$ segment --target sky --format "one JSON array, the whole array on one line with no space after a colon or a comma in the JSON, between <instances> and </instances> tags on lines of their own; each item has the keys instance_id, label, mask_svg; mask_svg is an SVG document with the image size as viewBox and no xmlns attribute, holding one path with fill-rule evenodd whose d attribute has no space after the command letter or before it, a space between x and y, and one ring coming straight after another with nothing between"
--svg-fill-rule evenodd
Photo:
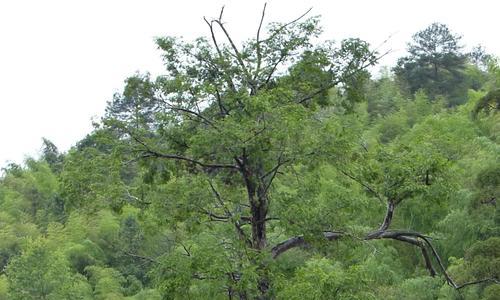
<instances>
[{"instance_id":1,"label":"sky","mask_svg":"<svg viewBox=\"0 0 500 300\"><path fill-rule=\"evenodd\" d=\"M123 0L43 0L0 0L0 168L11 162L21 163L26 157L38 155L42 145L42 137L48 138L62 151L66 151L92 130L92 120L98 120L103 115L107 102L123 88L125 78L137 72L149 72L154 75L162 74L161 54L154 43L154 38L164 36L182 36L186 41L209 34L202 17L217 17L221 7L225 5L224 18L229 31L237 40L244 40L255 35L263 5L267 2L266 21L290 21L312 7L311 15L321 15L321 24L324 28L323 39L339 40L349 37L358 37L377 47L390 37L389 41L381 46L381 51L392 50L384 59L382 65L392 65L397 58L405 55L406 44L414 33L425 28L433 22L446 23L453 32L463 35L463 43L470 47L481 43L489 53L500 55L499 22L500 1L490 0L463 1L435 0L404 1L376 0L323 1L315 0L301 1L285 0L251 1L229 0L182 1L154 0L133 1Z\"/></svg>"}]
</instances>

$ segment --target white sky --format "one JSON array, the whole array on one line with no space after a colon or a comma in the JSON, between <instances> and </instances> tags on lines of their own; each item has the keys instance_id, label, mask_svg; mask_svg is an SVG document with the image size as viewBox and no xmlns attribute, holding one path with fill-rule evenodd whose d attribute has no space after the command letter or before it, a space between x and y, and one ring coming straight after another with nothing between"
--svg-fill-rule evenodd
<instances>
[{"instance_id":1,"label":"white sky","mask_svg":"<svg viewBox=\"0 0 500 300\"><path fill-rule=\"evenodd\" d=\"M102 115L108 100L123 87L123 80L137 71L158 74L163 71L160 56L153 41L153 37L171 35L192 39L207 34L207 28L201 17L217 17L221 6L225 5L225 20L231 34L242 39L254 36L264 1L241 1L235 0L191 1L146 0L140 1L116 0L57 0L0 0L0 168L10 161L20 163L28 155L37 155L42 143L42 137L49 138L64 152L92 130L91 119ZM383 63L390 65L399 57L405 54L404 50L412 35L435 21L447 24L454 32L464 35L463 42L470 46L480 43L491 53L500 55L500 45L498 16L500 1L491 0L461 1L436 0L403 1L317 0L301 1L269 0L266 17L267 21L289 21L313 6L312 15L322 15L323 38L338 40L347 37L359 37L377 46L392 34L391 41L382 49L394 51Z\"/></svg>"}]
</instances>

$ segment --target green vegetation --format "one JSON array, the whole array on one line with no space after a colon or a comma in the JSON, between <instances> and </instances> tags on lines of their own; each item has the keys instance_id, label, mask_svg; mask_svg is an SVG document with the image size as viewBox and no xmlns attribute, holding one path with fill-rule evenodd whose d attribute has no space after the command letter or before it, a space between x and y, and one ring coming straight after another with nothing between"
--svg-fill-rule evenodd
<instances>
[{"instance_id":1,"label":"green vegetation","mask_svg":"<svg viewBox=\"0 0 500 300\"><path fill-rule=\"evenodd\" d=\"M60 153L54 144L44 139L42 157L6 167L0 183L0 299L472 299L500 299L500 218L497 200L500 196L499 94L500 82L500 60L477 49L471 54L463 53L458 37L442 24L434 24L415 35L407 57L401 58L393 69L373 78L367 69L375 65L380 55L361 39L316 43L321 31L318 18L303 16L287 24L271 23L266 30L260 25L256 36L237 46L221 18L206 21L210 35L190 43L170 37L156 39L165 61L165 74L156 78L142 73L126 79L124 91L108 103L106 114L91 133L66 153Z\"/></svg>"}]
</instances>

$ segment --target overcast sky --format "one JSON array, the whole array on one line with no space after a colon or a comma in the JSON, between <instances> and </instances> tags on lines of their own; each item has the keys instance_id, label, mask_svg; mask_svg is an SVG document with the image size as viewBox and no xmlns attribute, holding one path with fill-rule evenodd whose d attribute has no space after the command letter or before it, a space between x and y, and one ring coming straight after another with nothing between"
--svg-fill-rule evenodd
<instances>
[{"instance_id":1,"label":"overcast sky","mask_svg":"<svg viewBox=\"0 0 500 300\"><path fill-rule=\"evenodd\" d=\"M138 71L159 74L163 71L160 56L153 41L154 37L170 35L191 39L208 34L202 16L217 17L221 6L225 5L225 19L230 33L241 39L254 36L264 1L233 1L152 0L134 1L120 0L52 1L0 0L0 168L10 161L21 163L27 155L36 156L40 150L43 136L52 141L64 152L92 130L91 120L102 115L108 100L123 87L123 80ZM389 65L405 53L404 49L412 34L437 21L447 24L454 32L464 35L463 42L470 47L480 43L491 53L500 55L500 45L498 16L500 1L456 1L404 1L346 0L314 1L268 0L267 21L289 21L312 7L311 15L322 15L323 38L338 40L347 37L359 37L377 46L390 36L390 42L382 47L393 50L383 63Z\"/></svg>"}]
</instances>

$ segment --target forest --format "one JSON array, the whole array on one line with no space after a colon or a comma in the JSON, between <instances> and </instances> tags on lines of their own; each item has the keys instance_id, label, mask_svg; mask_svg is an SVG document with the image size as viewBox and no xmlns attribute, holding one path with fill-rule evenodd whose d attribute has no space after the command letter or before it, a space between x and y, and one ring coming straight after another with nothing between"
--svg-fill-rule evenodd
<instances>
[{"instance_id":1,"label":"forest","mask_svg":"<svg viewBox=\"0 0 500 300\"><path fill-rule=\"evenodd\" d=\"M101 120L93 122L94 130L64 153L50 140L44 138L40 157L6 165L0 178L0 299L128 299L132 300L179 299L489 299L500 299L500 217L497 200L500 196L500 58L477 46L466 52L461 36L443 23L434 23L416 33L395 65L374 72L391 41L379 48L355 37L338 41L322 40L320 18L306 13L287 23L266 23L264 7L253 37L234 36L221 13L217 18L204 20L208 34L191 42L169 36L155 39L162 54L165 73L155 78L148 73L135 73L125 80L122 92L112 95Z\"/></svg>"}]
</instances>

